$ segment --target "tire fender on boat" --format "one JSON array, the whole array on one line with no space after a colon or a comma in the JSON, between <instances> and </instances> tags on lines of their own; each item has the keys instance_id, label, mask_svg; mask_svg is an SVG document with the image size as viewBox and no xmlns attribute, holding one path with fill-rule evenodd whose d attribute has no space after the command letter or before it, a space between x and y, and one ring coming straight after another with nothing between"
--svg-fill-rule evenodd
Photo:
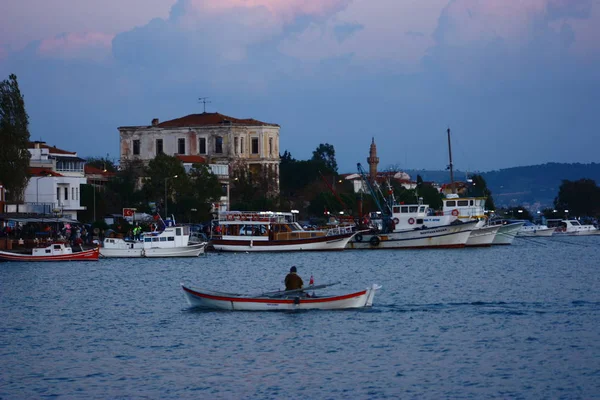
<instances>
[{"instance_id":1,"label":"tire fender on boat","mask_svg":"<svg viewBox=\"0 0 600 400\"><path fill-rule=\"evenodd\" d=\"M395 218L393 218L394 225L395 224L399 224L400 221L399 220L396 216Z\"/></svg>"},{"instance_id":2,"label":"tire fender on boat","mask_svg":"<svg viewBox=\"0 0 600 400\"><path fill-rule=\"evenodd\" d=\"M377 236L373 236L369 241L372 246L378 246L380 243L380 238Z\"/></svg>"},{"instance_id":3,"label":"tire fender on boat","mask_svg":"<svg viewBox=\"0 0 600 400\"><path fill-rule=\"evenodd\" d=\"M361 233L357 233L355 236L355 241L360 242L363 240L363 237Z\"/></svg>"}]
</instances>

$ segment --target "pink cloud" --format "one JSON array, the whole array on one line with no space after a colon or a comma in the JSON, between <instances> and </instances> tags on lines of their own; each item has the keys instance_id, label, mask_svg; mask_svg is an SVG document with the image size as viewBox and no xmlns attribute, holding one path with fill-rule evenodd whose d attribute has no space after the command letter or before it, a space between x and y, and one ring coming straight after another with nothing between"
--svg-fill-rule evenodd
<instances>
[{"instance_id":1,"label":"pink cloud","mask_svg":"<svg viewBox=\"0 0 600 400\"><path fill-rule=\"evenodd\" d=\"M290 22L294 19L301 16L322 17L326 17L340 11L349 5L352 0L223 0L219 1L197 0L185 0L188 6L195 9L219 14L235 8L250 9L254 9L261 8L265 9L279 20L285 23Z\"/></svg>"},{"instance_id":2,"label":"pink cloud","mask_svg":"<svg viewBox=\"0 0 600 400\"><path fill-rule=\"evenodd\" d=\"M98 59L106 57L110 52L112 40L114 35L97 32L86 32L82 33L66 33L50 38L42 40L39 45L37 51L40 56L49 57L67 58L71 59L80 58L86 58Z\"/></svg>"}]
</instances>

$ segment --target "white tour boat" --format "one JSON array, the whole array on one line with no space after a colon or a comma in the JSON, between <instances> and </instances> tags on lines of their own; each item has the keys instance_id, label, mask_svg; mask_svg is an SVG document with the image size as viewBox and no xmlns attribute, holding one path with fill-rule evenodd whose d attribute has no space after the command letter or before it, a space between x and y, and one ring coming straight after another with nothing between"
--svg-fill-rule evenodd
<instances>
[{"instance_id":1,"label":"white tour boat","mask_svg":"<svg viewBox=\"0 0 600 400\"><path fill-rule=\"evenodd\" d=\"M542 224L536 224L529 221L524 221L524 224L517 233L517 237L549 237L553 235L555 228L551 228L546 225Z\"/></svg>"},{"instance_id":2,"label":"white tour boat","mask_svg":"<svg viewBox=\"0 0 600 400\"><path fill-rule=\"evenodd\" d=\"M354 225L340 225L325 229L309 230L302 227L296 220L295 213L289 212L269 212L228 211L218 213L218 233L214 231L209 243L213 246L215 250L237 252L295 251L330 250L343 250L354 235Z\"/></svg>"},{"instance_id":3,"label":"white tour boat","mask_svg":"<svg viewBox=\"0 0 600 400\"><path fill-rule=\"evenodd\" d=\"M173 227L166 227L164 230L155 232L146 232L142 235L141 240L127 240L120 238L105 238L99 254L104 257L117 257L121 258L134 257L196 257L203 253L205 249L206 243L189 244L190 231L188 226L175 226Z\"/></svg>"}]
</instances>

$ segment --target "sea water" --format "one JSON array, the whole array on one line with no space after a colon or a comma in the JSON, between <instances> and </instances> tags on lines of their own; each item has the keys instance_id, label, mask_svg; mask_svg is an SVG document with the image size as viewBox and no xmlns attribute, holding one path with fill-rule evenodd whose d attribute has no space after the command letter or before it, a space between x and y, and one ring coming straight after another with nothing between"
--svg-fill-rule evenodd
<instances>
[{"instance_id":1,"label":"sea water","mask_svg":"<svg viewBox=\"0 0 600 400\"><path fill-rule=\"evenodd\" d=\"M585 399L600 398L600 237L564 238L516 239L512 246L439 250L400 250L259 254L212 254L192 259L103 259L97 262L45 263L0 263L0 399L38 398L267 399L506 398L544 398ZM200 311L187 306L179 282L202 288L241 293L255 293L283 288L283 278L293 264L306 283L312 274L316 284L338 281L343 282L323 291L340 294L360 290L375 282L382 285L370 309L335 311L273 312Z\"/></svg>"}]
</instances>

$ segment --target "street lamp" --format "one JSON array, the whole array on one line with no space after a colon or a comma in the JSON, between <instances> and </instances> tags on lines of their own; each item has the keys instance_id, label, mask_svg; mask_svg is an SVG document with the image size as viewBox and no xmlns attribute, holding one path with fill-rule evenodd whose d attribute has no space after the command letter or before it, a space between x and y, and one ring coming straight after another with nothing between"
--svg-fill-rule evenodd
<instances>
[{"instance_id":1,"label":"street lamp","mask_svg":"<svg viewBox=\"0 0 600 400\"><path fill-rule=\"evenodd\" d=\"M173 178L177 178L178 176L179 175L175 175L172 177L166 177L164 181L165 181L165 218L169 217L168 216L168 206L167 189L167 185L168 179Z\"/></svg>"}]
</instances>

